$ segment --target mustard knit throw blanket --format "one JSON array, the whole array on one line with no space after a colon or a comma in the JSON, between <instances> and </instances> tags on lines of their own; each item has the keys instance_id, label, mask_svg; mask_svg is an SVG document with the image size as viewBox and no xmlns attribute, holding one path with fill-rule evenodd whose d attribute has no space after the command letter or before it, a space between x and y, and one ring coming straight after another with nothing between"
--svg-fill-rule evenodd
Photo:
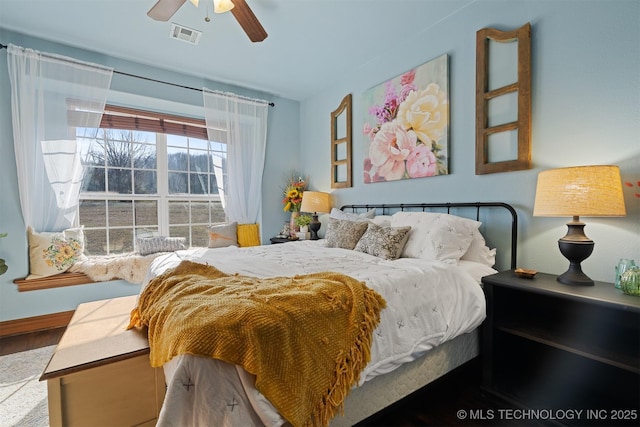
<instances>
[{"instance_id":1,"label":"mustard knit throw blanket","mask_svg":"<svg viewBox=\"0 0 640 427\"><path fill-rule=\"evenodd\" d=\"M256 387L293 426L325 426L342 406L344 400L370 358L372 334L380 319L380 312L386 303L382 297L363 283L345 275L329 272L297 276L261 279L239 275L228 275L213 267L184 260L175 268L153 279L140 295L138 306L132 311L130 327L148 326L151 365L157 368L178 354L191 354L211 357L241 366L256 377Z\"/></svg>"}]
</instances>

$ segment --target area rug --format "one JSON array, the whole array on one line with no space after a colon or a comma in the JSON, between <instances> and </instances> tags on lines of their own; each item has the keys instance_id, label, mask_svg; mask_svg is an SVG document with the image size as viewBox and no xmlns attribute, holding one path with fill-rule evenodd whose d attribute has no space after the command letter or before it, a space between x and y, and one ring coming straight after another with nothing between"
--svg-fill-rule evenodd
<instances>
[{"instance_id":1,"label":"area rug","mask_svg":"<svg viewBox=\"0 0 640 427\"><path fill-rule=\"evenodd\" d=\"M50 359L55 346L50 346L27 351L0 356L0 425L10 427L45 427L49 426L46 382L40 382L39 378Z\"/></svg>"}]
</instances>

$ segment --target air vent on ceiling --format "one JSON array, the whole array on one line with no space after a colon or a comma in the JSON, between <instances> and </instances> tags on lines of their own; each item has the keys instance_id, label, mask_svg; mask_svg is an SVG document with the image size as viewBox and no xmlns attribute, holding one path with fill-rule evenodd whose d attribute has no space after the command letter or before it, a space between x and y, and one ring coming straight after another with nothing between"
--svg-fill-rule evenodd
<instances>
[{"instance_id":1,"label":"air vent on ceiling","mask_svg":"<svg viewBox=\"0 0 640 427\"><path fill-rule=\"evenodd\" d=\"M170 38L176 39L196 45L198 44L201 36L202 32L197 30L186 27L178 24L172 23L170 33Z\"/></svg>"}]
</instances>

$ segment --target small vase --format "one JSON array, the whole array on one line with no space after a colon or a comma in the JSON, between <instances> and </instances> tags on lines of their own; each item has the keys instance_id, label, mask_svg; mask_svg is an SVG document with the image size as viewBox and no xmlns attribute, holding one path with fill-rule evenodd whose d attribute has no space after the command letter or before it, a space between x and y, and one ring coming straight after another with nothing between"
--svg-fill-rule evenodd
<instances>
[{"instance_id":1,"label":"small vase","mask_svg":"<svg viewBox=\"0 0 640 427\"><path fill-rule=\"evenodd\" d=\"M621 288L620 278L626 270L635 266L634 260L628 259L620 259L618 263L615 267L615 279L614 286L619 289Z\"/></svg>"},{"instance_id":2,"label":"small vase","mask_svg":"<svg viewBox=\"0 0 640 427\"><path fill-rule=\"evenodd\" d=\"M290 224L290 236L292 237L296 237L297 239L297 235L296 233L300 231L300 229L298 225L296 225L295 220L300 214L300 212L293 212L291 213Z\"/></svg>"},{"instance_id":3,"label":"small vase","mask_svg":"<svg viewBox=\"0 0 640 427\"><path fill-rule=\"evenodd\" d=\"M628 268L621 276L620 279L621 288L624 293L629 295L640 296L640 267L636 266Z\"/></svg>"}]
</instances>

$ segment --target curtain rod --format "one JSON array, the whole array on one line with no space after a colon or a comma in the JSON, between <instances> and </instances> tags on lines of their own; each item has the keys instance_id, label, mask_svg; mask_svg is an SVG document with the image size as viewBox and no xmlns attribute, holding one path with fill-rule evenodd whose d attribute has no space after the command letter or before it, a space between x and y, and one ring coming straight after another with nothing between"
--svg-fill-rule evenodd
<instances>
[{"instance_id":1,"label":"curtain rod","mask_svg":"<svg viewBox=\"0 0 640 427\"><path fill-rule=\"evenodd\" d=\"M113 73L125 76L130 77L141 79L154 82L168 85L185 89L203 92L203 89L200 89L188 86L178 84L164 81L142 76L137 75L129 73L113 70ZM255 99L238 95L234 95L239 98L249 100L255 101ZM0 44L0 50L7 49L8 45ZM274 107L275 103L271 102L267 102L267 106Z\"/></svg>"}]
</instances>

